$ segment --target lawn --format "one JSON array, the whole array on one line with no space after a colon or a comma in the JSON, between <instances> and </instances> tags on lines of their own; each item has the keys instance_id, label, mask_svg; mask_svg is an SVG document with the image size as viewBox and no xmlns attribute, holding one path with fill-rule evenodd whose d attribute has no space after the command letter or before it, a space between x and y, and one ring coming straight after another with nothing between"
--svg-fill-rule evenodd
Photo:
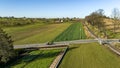
<instances>
[{"instance_id":1,"label":"lawn","mask_svg":"<svg viewBox=\"0 0 120 68\"><path fill-rule=\"evenodd\" d=\"M58 41L56 42L61 41L67 41L74 40L85 39L86 37L83 27L84 26L80 23L75 23L70 26L64 31L53 40L54 41Z\"/></svg>"},{"instance_id":2,"label":"lawn","mask_svg":"<svg viewBox=\"0 0 120 68\"><path fill-rule=\"evenodd\" d=\"M29 54L19 59L15 62L8 66L6 67L11 68L49 68L49 66L50 66L52 62L56 57L62 50L63 49L54 49L50 50L38 50L30 52Z\"/></svg>"},{"instance_id":3,"label":"lawn","mask_svg":"<svg viewBox=\"0 0 120 68\"><path fill-rule=\"evenodd\" d=\"M3 29L6 31L10 36L11 34L13 41L14 39L14 44L27 44L38 43L42 43L50 41L53 39L62 32L69 26L71 25L71 23L67 23L55 24L46 24L40 23L42 24L36 24L28 25L20 27L8 27Z\"/></svg>"},{"instance_id":4,"label":"lawn","mask_svg":"<svg viewBox=\"0 0 120 68\"><path fill-rule=\"evenodd\" d=\"M60 68L120 68L120 57L113 53L104 46L102 46L97 43L85 43L83 44L75 45L71 45L69 49L61 63L59 67Z\"/></svg>"}]
</instances>

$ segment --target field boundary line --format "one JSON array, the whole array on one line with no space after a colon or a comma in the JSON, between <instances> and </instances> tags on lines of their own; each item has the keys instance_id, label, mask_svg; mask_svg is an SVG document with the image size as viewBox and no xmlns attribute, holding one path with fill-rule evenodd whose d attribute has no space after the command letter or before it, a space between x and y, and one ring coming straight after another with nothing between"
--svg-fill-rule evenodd
<instances>
[{"instance_id":1,"label":"field boundary line","mask_svg":"<svg viewBox=\"0 0 120 68\"><path fill-rule=\"evenodd\" d=\"M118 55L120 56L120 50L113 46L115 45L112 44L107 44L107 47L112 51Z\"/></svg>"},{"instance_id":2,"label":"field boundary line","mask_svg":"<svg viewBox=\"0 0 120 68\"><path fill-rule=\"evenodd\" d=\"M98 38L89 28L85 23L83 23L88 31L91 35L93 38Z\"/></svg>"},{"instance_id":3,"label":"field boundary line","mask_svg":"<svg viewBox=\"0 0 120 68\"><path fill-rule=\"evenodd\" d=\"M62 54L62 55L56 64L54 68L58 68L60 64L62 61L62 60L64 57L68 49L68 46L67 46L63 53ZM51 67L50 66L50 68L51 68Z\"/></svg>"}]
</instances>

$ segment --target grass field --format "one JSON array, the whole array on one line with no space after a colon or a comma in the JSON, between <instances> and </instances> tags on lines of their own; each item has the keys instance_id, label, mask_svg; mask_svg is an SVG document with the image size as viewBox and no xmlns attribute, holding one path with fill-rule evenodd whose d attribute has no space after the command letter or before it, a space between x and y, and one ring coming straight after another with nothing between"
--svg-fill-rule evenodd
<instances>
[{"instance_id":1,"label":"grass field","mask_svg":"<svg viewBox=\"0 0 120 68\"><path fill-rule=\"evenodd\" d=\"M86 37L83 27L81 23L75 23L70 26L64 31L53 40L54 41L65 41L74 40L85 39Z\"/></svg>"},{"instance_id":2,"label":"grass field","mask_svg":"<svg viewBox=\"0 0 120 68\"><path fill-rule=\"evenodd\" d=\"M14 41L14 44L27 44L38 43L42 43L50 41L53 39L67 28L71 23L63 23L59 24L38 24L30 25L19 27L12 27L4 28L4 30L8 33L10 34L8 35L11 35Z\"/></svg>"},{"instance_id":3,"label":"grass field","mask_svg":"<svg viewBox=\"0 0 120 68\"><path fill-rule=\"evenodd\" d=\"M6 67L11 68L48 68L57 55L63 50L61 49L54 49L52 50L39 50L30 52L29 55L27 55L21 58L9 66Z\"/></svg>"},{"instance_id":4,"label":"grass field","mask_svg":"<svg viewBox=\"0 0 120 68\"><path fill-rule=\"evenodd\" d=\"M62 62L59 67L60 68L120 68L120 57L108 50L107 48L96 43L85 43L83 44L75 45L71 45Z\"/></svg>"}]
</instances>

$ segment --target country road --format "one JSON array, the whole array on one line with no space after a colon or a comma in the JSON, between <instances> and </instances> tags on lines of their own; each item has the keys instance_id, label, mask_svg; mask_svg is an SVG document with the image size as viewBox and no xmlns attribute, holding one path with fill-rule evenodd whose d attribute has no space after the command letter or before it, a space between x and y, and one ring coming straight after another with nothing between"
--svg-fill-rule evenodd
<instances>
[{"instance_id":1,"label":"country road","mask_svg":"<svg viewBox=\"0 0 120 68\"><path fill-rule=\"evenodd\" d=\"M36 44L32 44L18 45L14 45L14 49L22 48L26 48L39 47L49 47L62 46L66 45L75 44L85 43L98 42L101 40L101 41L106 43L115 42L119 42L119 39L86 39L84 40L78 40L68 41L58 42L54 42L54 44L52 45L47 45L47 43Z\"/></svg>"},{"instance_id":2,"label":"country road","mask_svg":"<svg viewBox=\"0 0 120 68\"><path fill-rule=\"evenodd\" d=\"M32 44L18 45L14 45L14 49L21 48L25 48L38 47L49 47L60 46L64 45L62 46L72 44L86 43L92 42L96 42L98 41L93 39L89 39L87 40L78 40L68 41L56 42L55 41L53 45L47 45L47 43L36 44Z\"/></svg>"}]
</instances>

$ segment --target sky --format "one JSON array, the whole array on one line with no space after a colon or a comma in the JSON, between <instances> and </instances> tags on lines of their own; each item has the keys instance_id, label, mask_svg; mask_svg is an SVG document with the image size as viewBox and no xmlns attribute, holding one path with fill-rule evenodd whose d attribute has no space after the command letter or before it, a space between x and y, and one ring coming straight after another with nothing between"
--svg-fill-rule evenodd
<instances>
[{"instance_id":1,"label":"sky","mask_svg":"<svg viewBox=\"0 0 120 68\"><path fill-rule=\"evenodd\" d=\"M23 16L28 17L33 17L50 18L54 18L58 17L56 18L69 17L76 17L83 18L93 12L99 9L104 9L105 13L105 15L110 16L113 8L117 8L120 9L120 0L0 0L0 16L4 17L5 16L6 16L25 17Z\"/></svg>"}]
</instances>

